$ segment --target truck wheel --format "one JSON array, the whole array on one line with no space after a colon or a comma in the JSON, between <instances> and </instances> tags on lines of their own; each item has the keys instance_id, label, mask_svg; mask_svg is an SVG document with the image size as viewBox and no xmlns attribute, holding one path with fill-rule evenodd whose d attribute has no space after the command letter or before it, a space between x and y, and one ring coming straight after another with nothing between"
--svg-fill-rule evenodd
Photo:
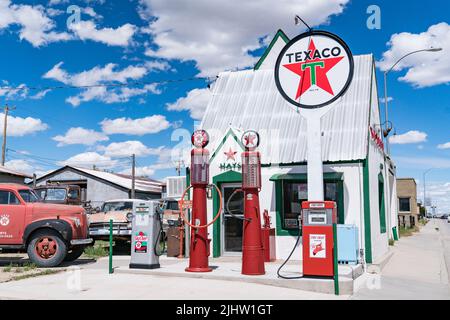
<instances>
[{"instance_id":1,"label":"truck wheel","mask_svg":"<svg viewBox=\"0 0 450 320\"><path fill-rule=\"evenodd\" d=\"M29 257L31 261L40 267L54 267L60 265L63 261L67 255L67 247L64 241L61 237L56 231L50 230L39 230L32 235L27 248L27 252Z\"/></svg>"},{"instance_id":2,"label":"truck wheel","mask_svg":"<svg viewBox=\"0 0 450 320\"><path fill-rule=\"evenodd\" d=\"M64 261L69 262L75 261L77 259L83 254L85 247L86 246L78 246L73 248L72 248L70 252L68 252L66 257L65 257Z\"/></svg>"}]
</instances>

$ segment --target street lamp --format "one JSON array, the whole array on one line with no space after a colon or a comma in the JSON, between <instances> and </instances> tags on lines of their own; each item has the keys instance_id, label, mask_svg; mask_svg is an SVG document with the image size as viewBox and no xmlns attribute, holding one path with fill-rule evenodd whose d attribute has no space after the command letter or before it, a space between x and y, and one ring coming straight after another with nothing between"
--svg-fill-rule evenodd
<instances>
[{"instance_id":1,"label":"street lamp","mask_svg":"<svg viewBox=\"0 0 450 320\"><path fill-rule=\"evenodd\" d=\"M424 170L423 177L423 202L425 203L423 203L425 211L425 215L427 215L426 204L426 182L425 177L426 179L426 174L433 169L435 168L430 168L425 171Z\"/></svg>"},{"instance_id":2,"label":"street lamp","mask_svg":"<svg viewBox=\"0 0 450 320\"><path fill-rule=\"evenodd\" d=\"M384 88L385 116L386 130L384 134L386 141L387 153L389 156L390 152L389 139L387 138L391 129L387 127L388 122L389 124L388 117L388 111L387 90L387 74L402 60L408 56L409 56L416 53L423 52L437 52L442 50L442 48L430 48L428 49L424 49L413 51L403 56L394 63L388 70L384 72Z\"/></svg>"}]
</instances>

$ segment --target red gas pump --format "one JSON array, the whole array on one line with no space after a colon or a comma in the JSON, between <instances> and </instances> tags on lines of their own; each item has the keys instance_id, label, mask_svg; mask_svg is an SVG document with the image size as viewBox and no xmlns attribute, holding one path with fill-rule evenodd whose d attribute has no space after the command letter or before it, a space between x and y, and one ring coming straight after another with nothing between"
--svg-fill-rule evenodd
<instances>
[{"instance_id":1,"label":"red gas pump","mask_svg":"<svg viewBox=\"0 0 450 320\"><path fill-rule=\"evenodd\" d=\"M246 149L242 154L242 189L244 193L244 211L242 261L242 274L247 275L261 275L265 274L264 259L264 254L261 231L261 223L259 201L259 191L261 188L261 168L260 153L255 150L259 144L259 136L257 132L251 130L244 132L242 138L242 142Z\"/></svg>"},{"instance_id":2,"label":"red gas pump","mask_svg":"<svg viewBox=\"0 0 450 320\"><path fill-rule=\"evenodd\" d=\"M197 130L192 134L191 141L195 148L191 150L191 184L184 192L180 201L181 205L180 212L185 223L191 227L191 233L189 267L185 269L188 272L209 272L213 270L208 265L209 248L210 240L208 236L207 228L215 222L219 216L222 209L221 204L222 195L219 188L214 185L219 195L219 209L213 220L207 224L207 211L206 207L207 195L207 191L209 179L209 151L205 148L209 141L209 136L205 130ZM192 214L192 223L190 223L184 214L184 207L183 202L187 193L192 187L193 191Z\"/></svg>"},{"instance_id":3,"label":"red gas pump","mask_svg":"<svg viewBox=\"0 0 450 320\"><path fill-rule=\"evenodd\" d=\"M303 201L302 206L303 234L303 276L315 276L334 277L334 262L333 249L334 245L333 226L337 221L337 216L336 203L332 201Z\"/></svg>"}]
</instances>

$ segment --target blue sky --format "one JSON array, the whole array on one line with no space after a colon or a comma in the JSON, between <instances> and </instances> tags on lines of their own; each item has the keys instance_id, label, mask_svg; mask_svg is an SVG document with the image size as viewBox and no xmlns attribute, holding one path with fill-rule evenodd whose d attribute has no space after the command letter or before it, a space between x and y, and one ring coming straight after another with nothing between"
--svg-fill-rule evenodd
<instances>
[{"instance_id":1,"label":"blue sky","mask_svg":"<svg viewBox=\"0 0 450 320\"><path fill-rule=\"evenodd\" d=\"M432 46L445 48L441 53L421 53L410 57L388 76L389 113L396 135L391 144L392 155L397 164L399 177L413 177L418 180L420 199L423 170L434 167L427 176L431 198L443 210L450 210L450 142L449 122L450 118L450 58L446 50L450 50L449 4L446 0L436 1L425 10L421 1L354 1L261 0L257 1L157 0L70 0L20 1L0 0L0 79L3 87L0 91L0 101L16 107L11 113L7 160L9 166L23 171L43 173L65 163L88 166L93 164L119 172L128 170L130 149L137 153L138 172L160 179L175 173L170 151L179 143L171 137L185 136L201 116L210 94L205 77L214 77L221 70L251 68L279 27L291 37L304 30L293 24L293 16L298 13L313 26L339 34L348 44L354 54L373 53L379 64L377 70L379 96L383 95L382 71L407 52ZM147 83L114 88L64 89L44 90L44 87L130 83L136 81ZM366 22L371 15L366 9L372 4L380 8L380 29L369 29ZM79 6L80 18L67 25L73 11L66 12L71 5ZM22 87L19 92L5 87Z\"/></svg>"}]
</instances>

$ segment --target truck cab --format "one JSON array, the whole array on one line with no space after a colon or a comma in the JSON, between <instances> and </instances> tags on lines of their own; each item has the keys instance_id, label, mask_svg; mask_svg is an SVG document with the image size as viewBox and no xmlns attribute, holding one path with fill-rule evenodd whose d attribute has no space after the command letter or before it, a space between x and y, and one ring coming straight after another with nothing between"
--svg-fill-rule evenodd
<instances>
[{"instance_id":1,"label":"truck cab","mask_svg":"<svg viewBox=\"0 0 450 320\"><path fill-rule=\"evenodd\" d=\"M78 185L74 185L49 184L49 185L35 187L34 190L44 202L49 203L63 204L74 205L82 205L81 194L81 189Z\"/></svg>"},{"instance_id":2,"label":"truck cab","mask_svg":"<svg viewBox=\"0 0 450 320\"><path fill-rule=\"evenodd\" d=\"M29 187L17 184L0 184L0 249L26 249L29 257L32 262L41 267L54 267L65 261L73 261L83 253L84 247L93 241L88 236L88 222L85 210L81 207L46 203Z\"/></svg>"}]
</instances>

